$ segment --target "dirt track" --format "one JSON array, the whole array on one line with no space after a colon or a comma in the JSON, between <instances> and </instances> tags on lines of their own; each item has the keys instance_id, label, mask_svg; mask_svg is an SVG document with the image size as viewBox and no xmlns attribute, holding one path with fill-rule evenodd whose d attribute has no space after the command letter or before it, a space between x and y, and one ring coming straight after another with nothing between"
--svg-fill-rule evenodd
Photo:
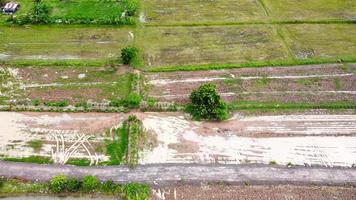
<instances>
[{"instance_id":1,"label":"dirt track","mask_svg":"<svg viewBox=\"0 0 356 200\"><path fill-rule=\"evenodd\" d=\"M298 167L292 168L263 165L201 165L177 164L143 165L137 166L134 170L124 166L90 167L61 166L57 165L44 165L6 162L0 161L0 176L13 177L31 180L47 181L52 177L58 174L64 174L70 176L81 177L88 174L95 175L101 180L106 180L111 179L117 183L138 182L147 183L154 187L165 186L188 183L191 184L197 184L203 182L215 183L242 184L251 184L255 185L268 184L285 184L308 185L312 184L323 185L352 185L356 186L356 170L353 168L314 168Z\"/></svg>"}]
</instances>

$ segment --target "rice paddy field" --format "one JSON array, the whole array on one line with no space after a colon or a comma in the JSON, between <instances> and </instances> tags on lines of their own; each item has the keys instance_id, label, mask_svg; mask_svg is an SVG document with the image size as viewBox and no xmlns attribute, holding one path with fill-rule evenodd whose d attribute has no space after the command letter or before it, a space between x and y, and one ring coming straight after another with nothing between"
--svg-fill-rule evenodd
<instances>
[{"instance_id":1,"label":"rice paddy field","mask_svg":"<svg viewBox=\"0 0 356 200\"><path fill-rule=\"evenodd\" d=\"M356 0L350 0L141 0L138 11L125 26L114 20L122 20L129 11L128 1L75 1L43 0L51 9L48 17L55 20L47 24L31 24L17 25L7 20L9 16L0 15L0 111L0 160L81 165L109 165L129 164L121 161L133 153L136 164L233 164L266 164L354 168L356 164L356 114ZM228 120L223 122L195 121L183 110L190 101L189 94L204 83L213 83L230 110ZM142 129L134 142L129 143L129 134L119 128L135 115L135 125ZM135 47L139 50L137 60L140 64L124 64L121 54L124 47ZM22 7L13 17L21 17L29 13L34 3L29 0L18 0ZM89 103L106 109L96 110L84 109ZM160 108L159 105L171 105L169 109ZM78 110L56 109L72 107ZM143 106L152 104L152 109ZM107 109L112 107L125 109Z\"/></svg>"},{"instance_id":2,"label":"rice paddy field","mask_svg":"<svg viewBox=\"0 0 356 200\"><path fill-rule=\"evenodd\" d=\"M157 25L161 24L168 25L220 24L226 24L256 22L288 21L299 20L307 21L328 20L355 20L356 4L353 0L322 0L304 1L292 0L288 1L280 0L240 0L236 1L230 0L209 1L189 0L176 1L154 0L153 1L145 0L143 4L143 13L147 22L152 25Z\"/></svg>"}]
</instances>

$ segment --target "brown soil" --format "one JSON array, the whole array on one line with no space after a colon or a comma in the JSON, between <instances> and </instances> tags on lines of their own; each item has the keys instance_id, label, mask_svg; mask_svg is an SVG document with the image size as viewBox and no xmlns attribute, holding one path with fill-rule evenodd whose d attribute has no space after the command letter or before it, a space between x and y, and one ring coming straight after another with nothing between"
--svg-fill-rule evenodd
<instances>
[{"instance_id":1,"label":"brown soil","mask_svg":"<svg viewBox=\"0 0 356 200\"><path fill-rule=\"evenodd\" d=\"M165 200L225 200L240 199L263 200L267 199L276 200L298 200L302 199L319 200L331 200L338 199L351 200L356 199L356 188L350 187L331 187L309 186L294 186L290 185L268 186L241 186L219 185L201 185L199 186L184 185L180 186L160 189L161 191L165 191ZM151 196L151 200L162 200L152 191ZM176 190L176 199L174 196L174 190Z\"/></svg>"},{"instance_id":2,"label":"brown soil","mask_svg":"<svg viewBox=\"0 0 356 200\"><path fill-rule=\"evenodd\" d=\"M188 72L160 73L147 73L145 79L147 82L157 80L180 80L208 78L227 78L224 80L215 80L195 82L189 82L191 81L149 85L149 90L148 95L156 98L160 101L172 101L180 103L184 103L188 102L188 96L192 90L207 82L212 82L216 84L217 88L220 93L233 93L223 97L227 102L242 101L276 102L287 103L302 103L307 102L322 103L342 101L356 101L356 96L352 94L323 92L326 91L356 91L356 76L352 75L335 77L315 77L286 79L268 79L262 77L270 76L299 76L347 74L353 73L356 67L351 64L346 67L341 64L328 64L326 65L317 65L290 67L245 68L228 70L220 70ZM239 77L253 77L258 76L263 78L244 80Z\"/></svg>"},{"instance_id":3,"label":"brown soil","mask_svg":"<svg viewBox=\"0 0 356 200\"><path fill-rule=\"evenodd\" d=\"M103 91L99 88L81 88L80 90L77 88L72 88L74 89L68 88L43 88L45 89L37 88L31 88L27 90L28 94L28 98L33 99L38 99L42 101L61 101L66 100L70 102L70 103L77 102L85 102L89 99L97 99L99 95Z\"/></svg>"}]
</instances>

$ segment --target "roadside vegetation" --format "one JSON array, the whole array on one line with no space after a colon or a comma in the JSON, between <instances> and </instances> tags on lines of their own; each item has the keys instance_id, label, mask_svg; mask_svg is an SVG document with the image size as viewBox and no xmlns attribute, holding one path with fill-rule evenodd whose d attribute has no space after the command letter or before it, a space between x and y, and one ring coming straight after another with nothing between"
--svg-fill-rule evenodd
<instances>
[{"instance_id":1,"label":"roadside vegetation","mask_svg":"<svg viewBox=\"0 0 356 200\"><path fill-rule=\"evenodd\" d=\"M7 23L17 24L21 25L26 24L94 24L117 25L132 25L136 24L138 11L140 4L140 0L124 0L119 2L115 0L101 1L71 1L49 0L29 1L31 0L20 0L21 7L19 12L16 17L3 17Z\"/></svg>"},{"instance_id":2,"label":"roadside vegetation","mask_svg":"<svg viewBox=\"0 0 356 200\"><path fill-rule=\"evenodd\" d=\"M81 179L73 177L68 177L62 174L54 177L48 182L35 182L23 180L15 179L7 179L0 176L0 194L6 196L14 196L26 194L31 193L31 194L50 195L70 196L73 195L86 195L97 194L107 196L113 196L121 198L127 200L146 200L149 198L150 188L147 184L136 183L118 184L111 180L107 180L102 182L98 180L95 176L89 175L85 176Z\"/></svg>"}]
</instances>

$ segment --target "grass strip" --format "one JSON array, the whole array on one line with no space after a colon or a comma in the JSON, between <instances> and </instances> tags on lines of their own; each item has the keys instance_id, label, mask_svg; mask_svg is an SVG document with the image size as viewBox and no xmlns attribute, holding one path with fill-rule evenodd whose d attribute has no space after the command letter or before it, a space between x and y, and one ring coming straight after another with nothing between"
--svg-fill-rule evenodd
<instances>
[{"instance_id":1,"label":"grass strip","mask_svg":"<svg viewBox=\"0 0 356 200\"><path fill-rule=\"evenodd\" d=\"M30 163L43 164L51 164L53 163L50 157L36 156L30 156L28 157L19 158L9 157L8 157L1 159L5 161L20 162Z\"/></svg>"},{"instance_id":2,"label":"grass strip","mask_svg":"<svg viewBox=\"0 0 356 200\"><path fill-rule=\"evenodd\" d=\"M237 103L232 103L228 105L229 109L232 110L251 110L276 109L280 110L297 109L303 110L306 109L332 109L330 110L336 109L334 110L341 109L356 109L356 103L350 102L346 102L324 103L272 103L250 102L239 102Z\"/></svg>"},{"instance_id":3,"label":"grass strip","mask_svg":"<svg viewBox=\"0 0 356 200\"><path fill-rule=\"evenodd\" d=\"M21 60L12 60L2 61L1 60L0 65L9 65L13 67L18 67L37 66L41 67L54 66L89 66L98 67L103 66L108 62L104 60L23 60L19 59Z\"/></svg>"},{"instance_id":4,"label":"grass strip","mask_svg":"<svg viewBox=\"0 0 356 200\"><path fill-rule=\"evenodd\" d=\"M242 63L232 64L215 64L197 65L169 66L157 67L145 70L151 72L166 72L185 71L189 71L212 70L224 69L245 68L262 67L271 66L276 66L274 67L283 66L288 66L305 65L318 64L322 64L341 63L356 62L356 56L342 56L344 57L328 58L303 59L286 60L264 61L250 61Z\"/></svg>"},{"instance_id":5,"label":"grass strip","mask_svg":"<svg viewBox=\"0 0 356 200\"><path fill-rule=\"evenodd\" d=\"M250 25L276 25L301 24L356 24L356 20L333 19L308 20L300 20L297 19L293 20L278 20L252 21L232 21L228 22L224 21L220 22L195 22L197 23L188 22L166 23L168 24L156 23L148 23L144 24L144 26L151 27L183 27L204 26L229 26Z\"/></svg>"}]
</instances>

